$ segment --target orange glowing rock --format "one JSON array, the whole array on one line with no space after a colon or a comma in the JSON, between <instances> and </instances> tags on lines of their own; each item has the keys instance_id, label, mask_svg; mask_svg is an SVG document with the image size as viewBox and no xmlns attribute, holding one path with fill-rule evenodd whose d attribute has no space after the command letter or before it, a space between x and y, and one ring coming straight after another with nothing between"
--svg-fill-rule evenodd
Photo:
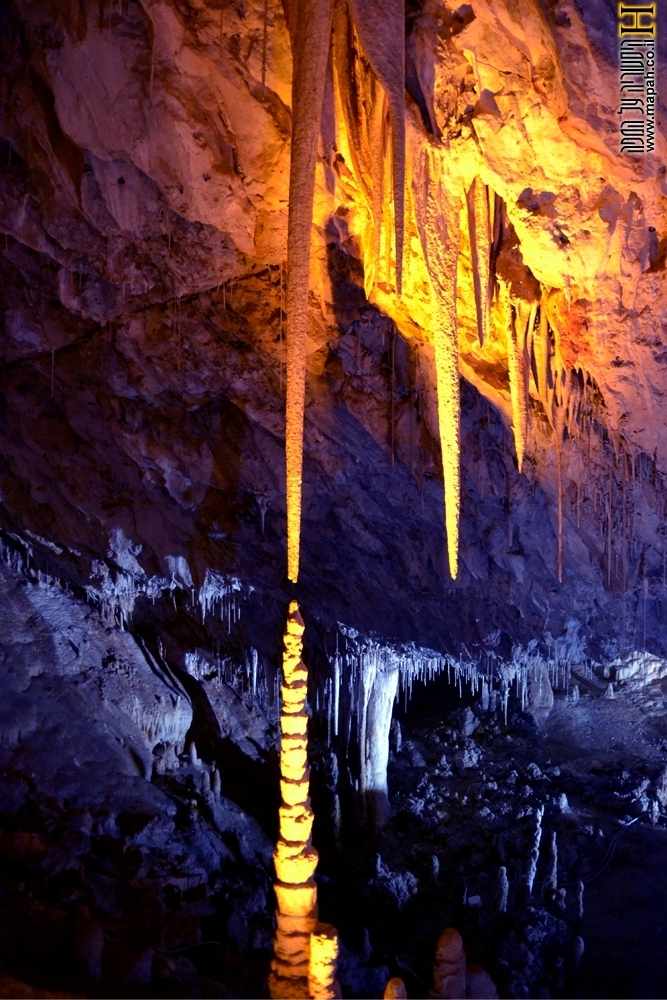
<instances>
[{"instance_id":1,"label":"orange glowing rock","mask_svg":"<svg viewBox=\"0 0 667 1000\"><path fill-rule=\"evenodd\" d=\"M466 964L462 938L458 931L451 927L445 929L439 937L436 949L433 977L433 986L430 994L432 998L441 998L441 1000L459 1000L466 996Z\"/></svg>"},{"instance_id":2,"label":"orange glowing rock","mask_svg":"<svg viewBox=\"0 0 667 1000\"><path fill-rule=\"evenodd\" d=\"M307 752L295 749L294 750L282 751L280 755L280 769L282 778L293 781L299 781L304 780L308 772L307 761Z\"/></svg>"},{"instance_id":3,"label":"orange glowing rock","mask_svg":"<svg viewBox=\"0 0 667 1000\"><path fill-rule=\"evenodd\" d=\"M308 741L307 736L303 735L294 734L292 735L283 735L281 742L281 751L288 755L299 753L307 754Z\"/></svg>"},{"instance_id":4,"label":"orange glowing rock","mask_svg":"<svg viewBox=\"0 0 667 1000\"><path fill-rule=\"evenodd\" d=\"M293 965L304 963L309 961L310 948L310 932L302 930L295 933L287 934L282 933L277 934L274 940L274 953L277 958Z\"/></svg>"},{"instance_id":5,"label":"orange glowing rock","mask_svg":"<svg viewBox=\"0 0 667 1000\"><path fill-rule=\"evenodd\" d=\"M288 842L307 842L311 835L314 815L309 805L301 804L294 806L281 805L279 809L279 820L281 836Z\"/></svg>"},{"instance_id":6,"label":"orange glowing rock","mask_svg":"<svg viewBox=\"0 0 667 1000\"><path fill-rule=\"evenodd\" d=\"M286 960L282 960L274 956L272 960L272 971L269 981L270 995L278 1000L284 1000L288 997L310 998L307 974L308 963L303 961L297 963ZM286 991L284 986L275 987L272 983L281 981L290 983Z\"/></svg>"},{"instance_id":7,"label":"orange glowing rock","mask_svg":"<svg viewBox=\"0 0 667 1000\"><path fill-rule=\"evenodd\" d=\"M404 981L398 977L394 977L388 981L383 994L383 1000L407 1000L407 990Z\"/></svg>"},{"instance_id":8,"label":"orange glowing rock","mask_svg":"<svg viewBox=\"0 0 667 1000\"><path fill-rule=\"evenodd\" d=\"M290 706L298 706L299 710L303 707L307 694L307 684L305 680L293 680L288 684L281 685L281 696L284 709Z\"/></svg>"},{"instance_id":9,"label":"orange glowing rock","mask_svg":"<svg viewBox=\"0 0 667 1000\"><path fill-rule=\"evenodd\" d=\"M277 881L274 886L280 912L288 915L299 916L308 916L315 907L317 896L317 886L312 879L301 885L291 885Z\"/></svg>"},{"instance_id":10,"label":"orange glowing rock","mask_svg":"<svg viewBox=\"0 0 667 1000\"><path fill-rule=\"evenodd\" d=\"M526 351L526 331L525 318L522 313L512 302L509 286L502 279L498 279L498 292L493 312L495 329L500 336L506 337L512 416L512 426L519 472L521 472L526 443L528 415Z\"/></svg>"},{"instance_id":11,"label":"orange glowing rock","mask_svg":"<svg viewBox=\"0 0 667 1000\"><path fill-rule=\"evenodd\" d=\"M366 56L383 88L388 102L392 137L393 196L395 215L396 271L396 287L399 297L402 291L405 197L406 130L405 125L405 56L404 33L405 14L403 0L351 0L350 7L354 24ZM370 151L372 163L376 163L382 148L382 138L380 128L382 111L376 97L375 124L372 135L374 146ZM375 224L379 229L378 203L374 207ZM379 187L377 174L382 171L372 167L375 185ZM377 199L377 189L374 193Z\"/></svg>"},{"instance_id":12,"label":"orange glowing rock","mask_svg":"<svg viewBox=\"0 0 667 1000\"><path fill-rule=\"evenodd\" d=\"M332 928L316 928L317 887L313 877L318 863L318 855L310 840L314 817L308 796L310 775L307 763L307 731L308 717L304 707L307 690L307 671L301 660L303 624L296 602L291 602L286 630L283 667L285 681L281 689L282 700L280 717L282 736L280 758L282 803L279 809L279 838L273 855L276 872L277 925L268 985L271 998L287 998L340 997L335 977L335 970L338 947L337 935Z\"/></svg>"},{"instance_id":13,"label":"orange glowing rock","mask_svg":"<svg viewBox=\"0 0 667 1000\"><path fill-rule=\"evenodd\" d=\"M290 914L286 914L278 910L276 916L277 929L282 933L289 934L307 932L309 935L317 923L317 917L315 909L308 914L295 916Z\"/></svg>"},{"instance_id":14,"label":"orange glowing rock","mask_svg":"<svg viewBox=\"0 0 667 1000\"><path fill-rule=\"evenodd\" d=\"M293 582L298 580L300 545L307 323L315 170L333 12L333 0L292 0L287 11L293 61L292 86L292 120L287 255L286 313L287 317L286 455L288 578Z\"/></svg>"},{"instance_id":15,"label":"orange glowing rock","mask_svg":"<svg viewBox=\"0 0 667 1000\"><path fill-rule=\"evenodd\" d=\"M460 514L460 405L456 289L459 248L459 201L447 189L440 161L433 155L425 152L420 165L421 174L416 207L418 226L435 308L431 320L435 351L438 414L445 492L445 517L450 575L455 580L458 570L459 520Z\"/></svg>"},{"instance_id":16,"label":"orange glowing rock","mask_svg":"<svg viewBox=\"0 0 667 1000\"><path fill-rule=\"evenodd\" d=\"M281 777L281 791L283 802L287 805L295 805L299 803L305 802L308 797L310 779L309 770L300 780L291 780L285 776Z\"/></svg>"},{"instance_id":17,"label":"orange glowing rock","mask_svg":"<svg viewBox=\"0 0 667 1000\"><path fill-rule=\"evenodd\" d=\"M339 948L338 932L329 924L318 924L311 934L310 943L310 958L308 975L310 995L314 1000L334 1000L341 997L341 992L336 976Z\"/></svg>"},{"instance_id":18,"label":"orange glowing rock","mask_svg":"<svg viewBox=\"0 0 667 1000\"><path fill-rule=\"evenodd\" d=\"M481 346L488 338L491 283L490 278L490 261L491 239L488 189L477 176L468 191L467 199L469 230L471 250L479 342Z\"/></svg>"},{"instance_id":19,"label":"orange glowing rock","mask_svg":"<svg viewBox=\"0 0 667 1000\"><path fill-rule=\"evenodd\" d=\"M299 712L292 714L281 713L280 724L282 735L292 735L307 736L308 716L304 709Z\"/></svg>"},{"instance_id":20,"label":"orange glowing rock","mask_svg":"<svg viewBox=\"0 0 667 1000\"><path fill-rule=\"evenodd\" d=\"M296 885L308 882L314 874L318 863L318 855L314 848L310 847L305 848L301 845L288 845L279 840L274 855L274 862L278 879L285 884Z\"/></svg>"},{"instance_id":21,"label":"orange glowing rock","mask_svg":"<svg viewBox=\"0 0 667 1000\"><path fill-rule=\"evenodd\" d=\"M290 975L283 976L274 971L272 971L269 977L269 993L271 997L281 1000L305 1000L309 997L307 977L302 977L294 978Z\"/></svg>"}]
</instances>

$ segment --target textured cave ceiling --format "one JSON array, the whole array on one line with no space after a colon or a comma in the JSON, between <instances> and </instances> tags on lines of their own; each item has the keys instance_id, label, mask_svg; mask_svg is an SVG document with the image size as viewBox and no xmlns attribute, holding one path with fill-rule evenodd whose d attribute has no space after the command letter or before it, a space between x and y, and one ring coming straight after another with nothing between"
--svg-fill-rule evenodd
<instances>
[{"instance_id":1,"label":"textured cave ceiling","mask_svg":"<svg viewBox=\"0 0 667 1000\"><path fill-rule=\"evenodd\" d=\"M384 239L374 266L373 208L360 171L374 148L367 138L354 151L331 64L340 68L340 25L326 79L318 140L308 313L304 491L300 592L303 605L328 625L336 622L449 651L511 650L511 644L562 632L571 618L582 623L590 655L603 657L633 643L648 603L647 642L661 652L667 433L662 409L667 359L665 167L662 131L653 156L619 155L613 4L498 0L450 10L438 2L406 5L406 207L403 294L398 297L392 245L390 142L385 145ZM189 564L180 585L200 586L209 567L254 586L258 605L285 600L284 402L286 261L292 59L284 9L265 3L73 2L14 2L3 6L0 183L2 315L1 519L5 532L31 538L37 560L53 575L85 586L99 559L119 564L109 537L120 526L144 572L174 577L174 557ZM424 148L439 171L442 214L432 220L460 240L456 300L461 397L461 500L459 575L451 581L445 536L434 352L434 310L419 232L419 170ZM532 303L541 303L526 383L525 458L517 470L517 417L500 306L482 346L478 335L466 194L476 177L503 211L503 233L495 258L496 283L524 324ZM550 373L568 388L560 410L544 397L538 333L540 315L551 338ZM562 456L563 581L558 580L558 466ZM358 84L370 71L351 34Z\"/></svg>"}]
</instances>

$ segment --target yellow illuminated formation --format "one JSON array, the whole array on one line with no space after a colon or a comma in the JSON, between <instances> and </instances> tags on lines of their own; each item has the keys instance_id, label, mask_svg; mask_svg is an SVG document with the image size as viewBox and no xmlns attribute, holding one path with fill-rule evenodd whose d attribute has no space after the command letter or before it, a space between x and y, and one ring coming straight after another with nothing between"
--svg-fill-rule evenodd
<instances>
[{"instance_id":1,"label":"yellow illuminated formation","mask_svg":"<svg viewBox=\"0 0 667 1000\"><path fill-rule=\"evenodd\" d=\"M334 0L291 0L287 13L293 60L292 99L292 139L289 194L286 309L287 313L286 464L288 578L296 583L299 572L307 338L307 316L315 170L325 81L334 12ZM372 178L373 190L371 196L375 229L375 274L379 271L380 230L383 204L382 186L384 106L388 104L392 135L393 189L396 242L396 290L401 294L404 229L405 145L404 70L404 0L336 0L334 57L337 61L337 78L353 147L358 151L359 175ZM371 105L367 138L373 153L364 156L362 130L358 123L362 114L351 98L352 66L349 56L350 33L356 29L366 56L384 92L375 81L368 81L366 96ZM368 196L368 181L363 182Z\"/></svg>"},{"instance_id":2,"label":"yellow illuminated formation","mask_svg":"<svg viewBox=\"0 0 667 1000\"><path fill-rule=\"evenodd\" d=\"M416 213L433 299L432 329L434 338L439 424L445 493L445 517L450 575L453 579L457 577L460 504L460 403L456 298L456 288L459 245L459 201L447 191L438 158L427 153L422 162L421 176L417 180Z\"/></svg>"},{"instance_id":3,"label":"yellow illuminated formation","mask_svg":"<svg viewBox=\"0 0 667 1000\"><path fill-rule=\"evenodd\" d=\"M467 201L470 240L479 342L482 346L488 337L491 288L490 273L491 231L489 209L489 190L477 176L468 190Z\"/></svg>"},{"instance_id":4,"label":"yellow illuminated formation","mask_svg":"<svg viewBox=\"0 0 667 1000\"><path fill-rule=\"evenodd\" d=\"M512 424L518 468L521 473L526 437L526 427L525 390L523 357L523 335L511 301L509 288L501 280L496 305L497 327L504 331L507 339L507 350L512 418Z\"/></svg>"},{"instance_id":5,"label":"yellow illuminated formation","mask_svg":"<svg viewBox=\"0 0 667 1000\"><path fill-rule=\"evenodd\" d=\"M286 310L287 314L286 441L286 477L288 576L293 583L298 579L301 512L308 292L309 286L311 237L316 157L333 11L333 0L293 0L289 6L289 27L293 59L292 108L292 143L290 173L287 262Z\"/></svg>"},{"instance_id":6,"label":"yellow illuminated formation","mask_svg":"<svg viewBox=\"0 0 667 1000\"><path fill-rule=\"evenodd\" d=\"M319 923L311 934L310 943L309 981L310 996L315 1000L339 1000L341 993L336 976L336 972L339 949L339 943L337 931L330 925Z\"/></svg>"},{"instance_id":7,"label":"yellow illuminated formation","mask_svg":"<svg viewBox=\"0 0 667 1000\"><path fill-rule=\"evenodd\" d=\"M313 877L318 863L318 855L311 842L313 815L309 797L309 771L307 759L307 670L302 660L302 641L304 625L296 602L291 602L284 639L283 678L281 689L281 737L280 764L282 802L279 812L279 837L274 853L276 875L277 923L269 984L270 996L276 998L336 997L341 994L325 990L337 988L335 976L338 947L337 936L332 928L317 926L317 888ZM315 954L311 956L311 935L314 931ZM320 992L314 993L312 983L318 983Z\"/></svg>"},{"instance_id":8,"label":"yellow illuminated formation","mask_svg":"<svg viewBox=\"0 0 667 1000\"><path fill-rule=\"evenodd\" d=\"M291 602L284 641L282 699L280 723L282 736L280 758L282 802L279 813L279 838L274 854L276 872L277 924L269 985L271 996L275 998L306 998L310 996L308 978L311 933L316 923L316 887L313 877L319 856L310 843L313 815L308 795L309 785L309 771L307 761L307 714L305 710L307 687L307 671L301 660L302 639L304 627L296 602Z\"/></svg>"}]
</instances>

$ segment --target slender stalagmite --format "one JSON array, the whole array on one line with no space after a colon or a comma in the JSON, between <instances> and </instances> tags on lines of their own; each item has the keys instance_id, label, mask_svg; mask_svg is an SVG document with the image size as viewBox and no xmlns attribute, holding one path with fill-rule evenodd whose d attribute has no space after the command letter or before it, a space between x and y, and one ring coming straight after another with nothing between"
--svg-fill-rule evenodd
<instances>
[{"instance_id":1,"label":"slender stalagmite","mask_svg":"<svg viewBox=\"0 0 667 1000\"><path fill-rule=\"evenodd\" d=\"M310 940L317 921L316 886L313 877L319 858L311 842L313 816L309 796L309 770L307 760L307 729L308 717L305 706L307 690L307 670L301 659L304 625L297 604L294 600L290 605L284 642L283 675L280 724L281 728L280 766L282 802L279 812L279 837L274 854L276 872L277 924L269 984L270 995L274 998L307 998L312 996L309 985Z\"/></svg>"},{"instance_id":2,"label":"slender stalagmite","mask_svg":"<svg viewBox=\"0 0 667 1000\"><path fill-rule=\"evenodd\" d=\"M416 184L416 212L421 241L429 275L434 301L433 323L439 424L445 493L445 517L450 575L454 580L457 576L460 505L460 402L456 300L457 269L459 249L459 200L446 190L431 155L427 152L423 159Z\"/></svg>"},{"instance_id":3,"label":"slender stalagmite","mask_svg":"<svg viewBox=\"0 0 667 1000\"><path fill-rule=\"evenodd\" d=\"M483 345L488 336L489 325L491 233L488 189L478 176L472 183L467 194L468 221L471 251L479 343Z\"/></svg>"},{"instance_id":4,"label":"slender stalagmite","mask_svg":"<svg viewBox=\"0 0 667 1000\"><path fill-rule=\"evenodd\" d=\"M301 516L307 322L311 237L316 160L333 12L333 0L291 0L289 7L289 28L293 60L292 101L292 132L288 224L286 309L287 315L286 464L288 542L288 578L295 583L298 577Z\"/></svg>"}]
</instances>

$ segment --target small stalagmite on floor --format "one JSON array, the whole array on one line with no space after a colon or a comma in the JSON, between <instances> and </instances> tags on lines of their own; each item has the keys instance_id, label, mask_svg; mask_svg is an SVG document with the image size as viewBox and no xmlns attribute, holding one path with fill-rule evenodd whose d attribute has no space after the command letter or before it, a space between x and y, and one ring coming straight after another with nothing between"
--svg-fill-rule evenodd
<instances>
[{"instance_id":1,"label":"small stalagmite on floor","mask_svg":"<svg viewBox=\"0 0 667 1000\"><path fill-rule=\"evenodd\" d=\"M459 933L453 928L446 928L440 935L436 948L433 977L433 985L430 994L431 998L460 998L465 997L465 981L466 965L462 939Z\"/></svg>"},{"instance_id":2,"label":"small stalagmite on floor","mask_svg":"<svg viewBox=\"0 0 667 1000\"><path fill-rule=\"evenodd\" d=\"M472 964L467 966L462 937L457 930L451 927L445 929L441 934L437 944L434 964L433 981L430 997L444 1000L497 1000L497 991L489 974L479 966Z\"/></svg>"},{"instance_id":3,"label":"small stalagmite on floor","mask_svg":"<svg viewBox=\"0 0 667 1000\"><path fill-rule=\"evenodd\" d=\"M383 994L383 1000L407 1000L407 990L404 981L398 977L394 977L388 981Z\"/></svg>"}]
</instances>

